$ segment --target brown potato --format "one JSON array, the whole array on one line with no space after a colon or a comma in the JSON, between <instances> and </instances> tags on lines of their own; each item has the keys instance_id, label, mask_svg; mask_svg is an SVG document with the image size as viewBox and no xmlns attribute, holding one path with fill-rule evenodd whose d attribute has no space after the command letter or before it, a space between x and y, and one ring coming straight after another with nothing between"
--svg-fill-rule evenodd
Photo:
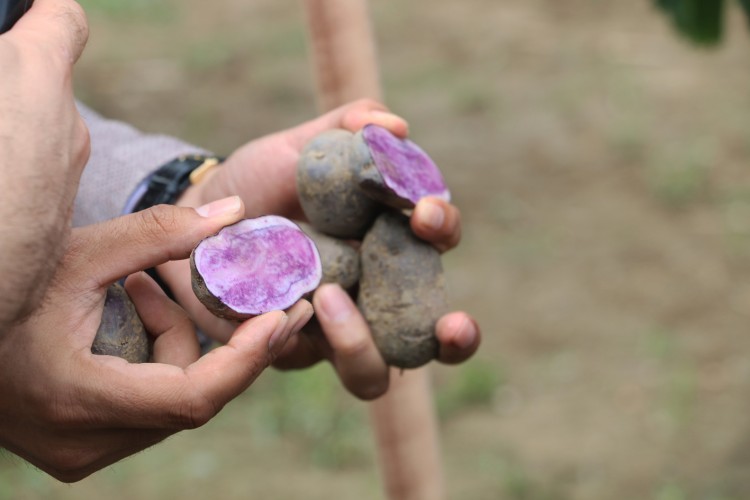
<instances>
[{"instance_id":1,"label":"brown potato","mask_svg":"<svg viewBox=\"0 0 750 500\"><path fill-rule=\"evenodd\" d=\"M376 344L381 354L389 365L405 368L416 368L437 357L439 346L435 333L436 322L448 309L446 290L440 255L434 247L414 235L410 227L408 217L396 212L384 212L377 220L364 239L361 249L362 271L359 288L358 304L371 329Z\"/></svg>"}]
</instances>

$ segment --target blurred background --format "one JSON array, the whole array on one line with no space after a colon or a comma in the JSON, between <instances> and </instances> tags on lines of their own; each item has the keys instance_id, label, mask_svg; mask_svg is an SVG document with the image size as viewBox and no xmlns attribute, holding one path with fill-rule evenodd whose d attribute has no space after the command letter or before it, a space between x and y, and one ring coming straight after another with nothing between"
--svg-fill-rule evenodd
<instances>
[{"instance_id":1,"label":"blurred background","mask_svg":"<svg viewBox=\"0 0 750 500\"><path fill-rule=\"evenodd\" d=\"M750 39L739 7L730 1L723 43L713 50L695 46L676 35L669 20L648 1L580 0L467 0L452 2L379 0L371 3L387 104L411 123L412 137L441 165L465 220L463 244L444 258L453 305L472 312L483 326L484 345L472 361L460 366L433 369L448 487L451 499L586 499L725 500L746 498L750 487L750 209ZM222 154L249 140L317 116L301 3L275 0L85 0L92 34L77 74L78 97L106 115L130 122L144 130L179 136ZM270 371L204 428L185 433L73 485L61 485L8 453L0 461L0 499L51 499L382 498L365 405L346 395L327 365L289 375Z\"/></svg>"}]
</instances>

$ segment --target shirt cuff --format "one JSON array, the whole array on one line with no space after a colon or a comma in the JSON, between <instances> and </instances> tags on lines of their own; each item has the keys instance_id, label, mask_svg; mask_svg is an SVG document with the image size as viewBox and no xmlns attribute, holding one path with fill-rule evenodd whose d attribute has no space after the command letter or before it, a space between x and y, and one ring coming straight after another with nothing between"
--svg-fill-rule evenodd
<instances>
[{"instance_id":1,"label":"shirt cuff","mask_svg":"<svg viewBox=\"0 0 750 500\"><path fill-rule=\"evenodd\" d=\"M130 194L146 176L164 164L179 156L188 155L210 155L210 152L175 138L163 135L146 134L125 123L104 118L82 104L78 103L79 112L88 126L91 139L91 155L82 176L74 208L73 226L81 226L113 218L120 215Z\"/></svg>"}]
</instances>

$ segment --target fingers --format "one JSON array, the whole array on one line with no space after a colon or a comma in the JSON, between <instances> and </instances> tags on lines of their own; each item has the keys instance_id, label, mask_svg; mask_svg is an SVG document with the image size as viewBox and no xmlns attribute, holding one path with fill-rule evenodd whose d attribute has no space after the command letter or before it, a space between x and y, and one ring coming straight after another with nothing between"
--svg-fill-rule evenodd
<instances>
[{"instance_id":1,"label":"fingers","mask_svg":"<svg viewBox=\"0 0 750 500\"><path fill-rule=\"evenodd\" d=\"M168 298L158 285L145 273L141 272L130 276L125 283L126 289L134 304L147 332L155 338L153 349L153 362L169 364L185 368L197 360L200 356L200 347L196 336L194 327L184 310Z\"/></svg>"},{"instance_id":2,"label":"fingers","mask_svg":"<svg viewBox=\"0 0 750 500\"><path fill-rule=\"evenodd\" d=\"M444 316L437 322L436 329L436 334L440 344L439 361L448 364L455 364L463 362L472 356L478 348L481 340L481 335L479 327L473 319L463 312L454 312Z\"/></svg>"},{"instance_id":3,"label":"fingers","mask_svg":"<svg viewBox=\"0 0 750 500\"><path fill-rule=\"evenodd\" d=\"M366 125L371 124L375 124L387 129L397 136L404 138L408 135L408 123L402 118L385 110L371 109L361 109L355 106L354 108L345 112L342 117L340 127L354 132L358 131Z\"/></svg>"},{"instance_id":4,"label":"fingers","mask_svg":"<svg viewBox=\"0 0 750 500\"><path fill-rule=\"evenodd\" d=\"M244 207L239 197L234 196L213 202L197 209L160 205L146 210L75 230L72 237L67 258L73 260L70 264L76 268L87 268L89 276L99 286L106 285L122 277L167 261L186 258L194 246L202 239L215 233L224 226L238 221L244 215Z\"/></svg>"},{"instance_id":5,"label":"fingers","mask_svg":"<svg viewBox=\"0 0 750 500\"><path fill-rule=\"evenodd\" d=\"M192 288L190 267L189 260L176 260L158 266L159 275L168 285L170 290L177 301L190 315L197 327L208 335L214 340L223 344L229 341L236 328L236 324L213 314L204 306L196 296Z\"/></svg>"},{"instance_id":6,"label":"fingers","mask_svg":"<svg viewBox=\"0 0 750 500\"><path fill-rule=\"evenodd\" d=\"M431 243L441 252L445 252L457 246L461 237L461 226L460 211L453 205L439 198L433 197L427 197L420 200L416 206L410 221L412 229L417 236Z\"/></svg>"},{"instance_id":7,"label":"fingers","mask_svg":"<svg viewBox=\"0 0 750 500\"><path fill-rule=\"evenodd\" d=\"M313 310L309 302L302 300L284 313L279 311L269 314L281 316L270 329L266 321L262 329L254 322L264 317L262 316L250 320L241 325L227 344L210 352L185 371L202 393L211 394L211 401L222 404L244 391L261 371L269 365L283 348L290 336L296 334L311 318ZM243 357L255 359L253 363L242 363L237 361ZM215 370L219 366L221 370Z\"/></svg>"},{"instance_id":8,"label":"fingers","mask_svg":"<svg viewBox=\"0 0 750 500\"><path fill-rule=\"evenodd\" d=\"M341 128L352 131L356 131L368 124L376 124L384 127L399 137L406 137L408 133L408 123L402 118L389 112L383 104L370 99L362 99L335 109L314 120L307 122L288 131L288 139L293 149L299 150L315 136L330 129Z\"/></svg>"},{"instance_id":9,"label":"fingers","mask_svg":"<svg viewBox=\"0 0 750 500\"><path fill-rule=\"evenodd\" d=\"M331 348L331 361L335 367L342 382L347 389L359 398L367 400L374 399L382 395L388 388L388 368L377 350L367 325L357 308L345 291L339 285L327 284L322 286L316 291L313 300L317 318Z\"/></svg>"},{"instance_id":10,"label":"fingers","mask_svg":"<svg viewBox=\"0 0 750 500\"><path fill-rule=\"evenodd\" d=\"M249 320L241 325L227 344L213 350L183 370L177 367L158 363L131 365L118 359L104 356L86 358L91 362L108 365L97 369L102 376L95 380L86 380L88 386L81 389L85 401L99 401L97 415L88 417L86 425L95 426L159 429L183 429L199 427L207 422L228 402L247 388L283 347L288 338L297 332L312 315L312 307L307 301L300 301L287 312L275 311Z\"/></svg>"},{"instance_id":11,"label":"fingers","mask_svg":"<svg viewBox=\"0 0 750 500\"><path fill-rule=\"evenodd\" d=\"M73 0L36 0L29 11L24 15L8 33L9 37L35 41L51 54L57 54L65 64L71 66L77 61L82 53L88 39L88 25L85 13L81 6Z\"/></svg>"}]
</instances>

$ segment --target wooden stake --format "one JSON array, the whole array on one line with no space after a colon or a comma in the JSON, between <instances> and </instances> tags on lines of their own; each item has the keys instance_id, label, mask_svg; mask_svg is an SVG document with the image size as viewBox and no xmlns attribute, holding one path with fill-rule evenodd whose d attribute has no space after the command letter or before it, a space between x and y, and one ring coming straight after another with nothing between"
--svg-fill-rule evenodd
<instances>
[{"instance_id":1,"label":"wooden stake","mask_svg":"<svg viewBox=\"0 0 750 500\"><path fill-rule=\"evenodd\" d=\"M374 431L380 469L389 500L440 500L445 497L436 418L433 404L429 369L422 369L406 371L391 370L391 384L387 394L369 405L371 425ZM366 97L382 101L383 97L379 77L375 45L366 0L305 0L310 43L316 81L318 105L321 111L326 111L356 99Z\"/></svg>"}]
</instances>

